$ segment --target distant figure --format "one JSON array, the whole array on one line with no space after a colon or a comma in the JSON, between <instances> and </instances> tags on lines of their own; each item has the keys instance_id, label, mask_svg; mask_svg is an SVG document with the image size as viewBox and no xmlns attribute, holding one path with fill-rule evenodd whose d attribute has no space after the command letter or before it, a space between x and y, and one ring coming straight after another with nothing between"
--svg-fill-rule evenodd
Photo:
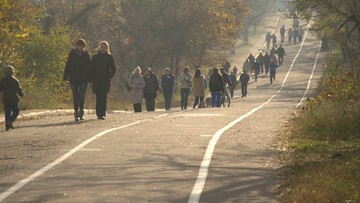
<instances>
[{"instance_id":1,"label":"distant figure","mask_svg":"<svg viewBox=\"0 0 360 203\"><path fill-rule=\"evenodd\" d=\"M256 58L254 64L255 78L255 82L257 82L258 76L260 73L260 68L261 70L260 63Z\"/></svg>"},{"instance_id":2,"label":"distant figure","mask_svg":"<svg viewBox=\"0 0 360 203\"><path fill-rule=\"evenodd\" d=\"M262 53L263 52L260 52L257 58L258 62L260 63L261 73L262 75L264 72L264 57Z\"/></svg>"},{"instance_id":3,"label":"distant figure","mask_svg":"<svg viewBox=\"0 0 360 203\"><path fill-rule=\"evenodd\" d=\"M268 75L269 70L268 66L270 63L270 56L267 51L266 54L265 54L263 59L264 61L264 63L266 75Z\"/></svg>"},{"instance_id":4,"label":"distant figure","mask_svg":"<svg viewBox=\"0 0 360 203\"><path fill-rule=\"evenodd\" d=\"M13 76L14 74L14 68L10 65L5 68L5 76L0 82L0 92L3 91L3 98L2 96L5 112L5 123L6 131L11 130L9 129L14 129L13 123L16 119L19 114L19 99L18 95L22 97L24 96L24 95L18 80Z\"/></svg>"},{"instance_id":5,"label":"distant figure","mask_svg":"<svg viewBox=\"0 0 360 203\"><path fill-rule=\"evenodd\" d=\"M279 66L281 66L282 65L284 56L286 56L285 50L280 43L279 49L278 47L277 52L279 60Z\"/></svg>"},{"instance_id":6,"label":"distant figure","mask_svg":"<svg viewBox=\"0 0 360 203\"><path fill-rule=\"evenodd\" d=\"M230 62L226 60L223 65L223 67L224 67L226 72L229 72L231 66Z\"/></svg>"},{"instance_id":7,"label":"distant figure","mask_svg":"<svg viewBox=\"0 0 360 203\"><path fill-rule=\"evenodd\" d=\"M300 23L299 19L298 19L296 15L293 21L293 28L296 29L299 27Z\"/></svg>"},{"instance_id":8,"label":"distant figure","mask_svg":"<svg viewBox=\"0 0 360 203\"><path fill-rule=\"evenodd\" d=\"M276 50L275 47L271 47L273 48L270 50L270 57L271 57L276 54Z\"/></svg>"},{"instance_id":9,"label":"distant figure","mask_svg":"<svg viewBox=\"0 0 360 203\"><path fill-rule=\"evenodd\" d=\"M247 97L247 86L250 79L249 75L245 72L243 72L240 76L241 87L242 93L242 97Z\"/></svg>"},{"instance_id":10,"label":"distant figure","mask_svg":"<svg viewBox=\"0 0 360 203\"><path fill-rule=\"evenodd\" d=\"M161 77L159 82L160 84L160 89L163 93L165 104L165 109L166 111L170 111L172 102L173 94L176 88L176 82L175 77L172 73L171 75L171 71L168 67L164 70L166 71L164 75L162 76Z\"/></svg>"},{"instance_id":11,"label":"distant figure","mask_svg":"<svg viewBox=\"0 0 360 203\"><path fill-rule=\"evenodd\" d=\"M280 29L281 43L282 45L284 43L285 33L286 32L285 25L283 25Z\"/></svg>"},{"instance_id":12,"label":"distant figure","mask_svg":"<svg viewBox=\"0 0 360 203\"><path fill-rule=\"evenodd\" d=\"M233 71L235 76L237 76L237 72L238 70L236 66L234 65Z\"/></svg>"},{"instance_id":13,"label":"distant figure","mask_svg":"<svg viewBox=\"0 0 360 203\"><path fill-rule=\"evenodd\" d=\"M86 44L85 40L79 39L76 43L75 48L71 50L68 56L66 66L64 72L63 79L70 82L70 86L72 91L73 98L73 102L74 114L75 121L84 120L84 109L85 95L87 87L89 80L89 75L91 67L91 59L89 53L85 50Z\"/></svg>"},{"instance_id":14,"label":"distant figure","mask_svg":"<svg viewBox=\"0 0 360 203\"><path fill-rule=\"evenodd\" d=\"M145 86L145 82L142 75L141 74L141 69L138 65L134 70L131 76L128 80L128 84L131 88L129 95L130 99L133 104L134 111L135 113L140 112L142 112L142 108L143 92Z\"/></svg>"},{"instance_id":15,"label":"distant figure","mask_svg":"<svg viewBox=\"0 0 360 203\"><path fill-rule=\"evenodd\" d=\"M243 72L249 73L251 65L248 59L247 58L243 65Z\"/></svg>"},{"instance_id":16,"label":"distant figure","mask_svg":"<svg viewBox=\"0 0 360 203\"><path fill-rule=\"evenodd\" d=\"M92 69L91 73L92 77L91 81L93 82L93 91L96 95L96 114L98 119L105 120L106 116L107 100L107 95L110 89L111 80L116 73L116 69L114 59L112 55L110 54L110 50L109 43L105 41L102 41L99 46L100 52L92 57Z\"/></svg>"},{"instance_id":17,"label":"distant figure","mask_svg":"<svg viewBox=\"0 0 360 203\"><path fill-rule=\"evenodd\" d=\"M210 77L209 86L211 94L211 104L213 108L216 107L220 107L221 105L221 94L223 90L224 86L224 83L222 75L220 74L218 69L216 68L214 68L211 76Z\"/></svg>"},{"instance_id":18,"label":"distant figure","mask_svg":"<svg viewBox=\"0 0 360 203\"><path fill-rule=\"evenodd\" d=\"M144 92L144 96L146 105L146 108L148 112L153 111L155 111L155 103L156 105L155 99L157 96L157 92L159 89L159 82L157 78L156 74L153 73L150 67L146 67L145 69L145 73L143 77L145 82Z\"/></svg>"},{"instance_id":19,"label":"distant figure","mask_svg":"<svg viewBox=\"0 0 360 203\"><path fill-rule=\"evenodd\" d=\"M204 102L205 93L206 85L206 81L205 76L201 74L201 69L197 68L199 69L196 69L194 75L192 79L193 85L193 94L195 98L195 101L193 105L193 108L200 107L198 108L203 107L202 105Z\"/></svg>"},{"instance_id":20,"label":"distant figure","mask_svg":"<svg viewBox=\"0 0 360 203\"><path fill-rule=\"evenodd\" d=\"M293 30L293 43L296 44L297 43L298 33L298 29L297 28Z\"/></svg>"},{"instance_id":21,"label":"distant figure","mask_svg":"<svg viewBox=\"0 0 360 203\"><path fill-rule=\"evenodd\" d=\"M230 79L232 86L231 84L230 91L231 97L235 96L234 95L234 91L236 87L237 83L237 79L233 71L232 71L230 75Z\"/></svg>"},{"instance_id":22,"label":"distant figure","mask_svg":"<svg viewBox=\"0 0 360 203\"><path fill-rule=\"evenodd\" d=\"M274 79L275 81L276 70L278 67L273 61L269 64L270 74L270 84L274 83L273 82Z\"/></svg>"},{"instance_id":23,"label":"distant figure","mask_svg":"<svg viewBox=\"0 0 360 203\"><path fill-rule=\"evenodd\" d=\"M252 75L253 70L253 66L255 58L252 54L251 52L250 55L249 54L248 59L250 63L250 72Z\"/></svg>"},{"instance_id":24,"label":"distant figure","mask_svg":"<svg viewBox=\"0 0 360 203\"><path fill-rule=\"evenodd\" d=\"M272 37L269 31L266 35L265 40L267 44L267 49L270 49L270 45Z\"/></svg>"},{"instance_id":25,"label":"distant figure","mask_svg":"<svg viewBox=\"0 0 360 203\"><path fill-rule=\"evenodd\" d=\"M274 47L277 46L277 38L275 34L276 33L273 33L272 38L272 43Z\"/></svg>"},{"instance_id":26,"label":"distant figure","mask_svg":"<svg viewBox=\"0 0 360 203\"><path fill-rule=\"evenodd\" d=\"M291 44L291 42L293 34L293 31L290 27L288 30L288 44Z\"/></svg>"},{"instance_id":27,"label":"distant figure","mask_svg":"<svg viewBox=\"0 0 360 203\"><path fill-rule=\"evenodd\" d=\"M182 110L187 109L188 99L188 98L190 94L191 85L192 79L192 75L189 71L189 66L185 66L184 70L183 68L183 73L180 74L181 89L180 91L181 97L181 108Z\"/></svg>"},{"instance_id":28,"label":"distant figure","mask_svg":"<svg viewBox=\"0 0 360 203\"><path fill-rule=\"evenodd\" d=\"M301 43L303 39L304 31L301 26L300 28L299 26L298 33L298 38L300 43Z\"/></svg>"}]
</instances>

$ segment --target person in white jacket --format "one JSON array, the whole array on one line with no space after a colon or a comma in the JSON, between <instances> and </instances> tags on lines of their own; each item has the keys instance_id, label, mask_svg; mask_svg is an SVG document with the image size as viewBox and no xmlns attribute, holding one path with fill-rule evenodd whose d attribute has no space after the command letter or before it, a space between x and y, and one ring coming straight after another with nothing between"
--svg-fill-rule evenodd
<instances>
[{"instance_id":1,"label":"person in white jacket","mask_svg":"<svg viewBox=\"0 0 360 203\"><path fill-rule=\"evenodd\" d=\"M129 91L130 96L130 100L132 101L134 108L134 112L142 112L143 91L145 84L143 77L141 74L141 69L138 65L134 70L132 75L131 76L128 81L128 84L131 88L130 93Z\"/></svg>"}]
</instances>

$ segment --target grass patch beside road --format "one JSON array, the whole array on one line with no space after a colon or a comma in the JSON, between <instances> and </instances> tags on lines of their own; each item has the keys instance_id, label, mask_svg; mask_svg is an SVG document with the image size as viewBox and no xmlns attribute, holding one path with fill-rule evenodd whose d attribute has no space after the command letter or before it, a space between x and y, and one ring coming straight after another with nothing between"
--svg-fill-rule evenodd
<instances>
[{"instance_id":1,"label":"grass patch beside road","mask_svg":"<svg viewBox=\"0 0 360 203\"><path fill-rule=\"evenodd\" d=\"M360 72L352 70L345 70L341 68L336 68L325 73L322 82L322 90L319 96L312 100L307 102L303 110L295 115L289 125L288 130L284 139L284 147L288 149L283 158L283 167L281 171L282 182L281 191L282 195L281 202L360 202L360 109Z\"/></svg>"}]
</instances>

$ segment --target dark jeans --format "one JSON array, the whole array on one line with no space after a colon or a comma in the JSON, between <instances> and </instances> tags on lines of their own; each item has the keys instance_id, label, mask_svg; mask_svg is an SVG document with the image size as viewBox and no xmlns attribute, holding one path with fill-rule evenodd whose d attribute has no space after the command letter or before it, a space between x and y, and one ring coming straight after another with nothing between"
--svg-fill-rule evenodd
<instances>
[{"instance_id":1,"label":"dark jeans","mask_svg":"<svg viewBox=\"0 0 360 203\"><path fill-rule=\"evenodd\" d=\"M284 42L284 35L281 35L281 44L285 43Z\"/></svg>"},{"instance_id":2,"label":"dark jeans","mask_svg":"<svg viewBox=\"0 0 360 203\"><path fill-rule=\"evenodd\" d=\"M188 98L190 93L190 88L181 88L181 92L180 90L181 96L181 109L187 109Z\"/></svg>"},{"instance_id":3,"label":"dark jeans","mask_svg":"<svg viewBox=\"0 0 360 203\"><path fill-rule=\"evenodd\" d=\"M107 95L106 91L98 91L96 94L96 113L97 117L102 117L104 116L105 118L106 114L107 100Z\"/></svg>"},{"instance_id":4,"label":"dark jeans","mask_svg":"<svg viewBox=\"0 0 360 203\"><path fill-rule=\"evenodd\" d=\"M15 121L17 117L19 114L19 107L18 103L6 103L5 105L4 103L5 111L5 122L6 124L10 124Z\"/></svg>"},{"instance_id":5,"label":"dark jeans","mask_svg":"<svg viewBox=\"0 0 360 203\"><path fill-rule=\"evenodd\" d=\"M151 111L155 111L155 97L145 97L146 108L148 112Z\"/></svg>"},{"instance_id":6,"label":"dark jeans","mask_svg":"<svg viewBox=\"0 0 360 203\"><path fill-rule=\"evenodd\" d=\"M171 108L172 98L173 94L172 92L170 93L164 93L166 92L163 93L165 104L165 110L170 110Z\"/></svg>"},{"instance_id":7,"label":"dark jeans","mask_svg":"<svg viewBox=\"0 0 360 203\"><path fill-rule=\"evenodd\" d=\"M270 70L270 83L274 82L272 81L275 80L275 78L276 72L271 72Z\"/></svg>"},{"instance_id":8,"label":"dark jeans","mask_svg":"<svg viewBox=\"0 0 360 203\"><path fill-rule=\"evenodd\" d=\"M72 90L73 98L73 102L74 110L76 113L79 109L80 107L80 111L83 111L84 107L85 95L87 87L87 83L83 83L79 84L70 83L70 85Z\"/></svg>"},{"instance_id":9,"label":"dark jeans","mask_svg":"<svg viewBox=\"0 0 360 203\"><path fill-rule=\"evenodd\" d=\"M249 84L241 84L242 96L242 97L246 97L247 95L247 85Z\"/></svg>"},{"instance_id":10,"label":"dark jeans","mask_svg":"<svg viewBox=\"0 0 360 203\"><path fill-rule=\"evenodd\" d=\"M221 107L221 96L222 92L211 92L212 106L213 107Z\"/></svg>"},{"instance_id":11,"label":"dark jeans","mask_svg":"<svg viewBox=\"0 0 360 203\"><path fill-rule=\"evenodd\" d=\"M279 65L282 65L284 57L283 55L278 55L279 61Z\"/></svg>"},{"instance_id":12,"label":"dark jeans","mask_svg":"<svg viewBox=\"0 0 360 203\"><path fill-rule=\"evenodd\" d=\"M230 88L230 94L232 98L234 95L235 85L234 83Z\"/></svg>"},{"instance_id":13,"label":"dark jeans","mask_svg":"<svg viewBox=\"0 0 360 203\"><path fill-rule=\"evenodd\" d=\"M136 113L137 112L142 112L142 104L140 103L135 103L133 104L134 108L134 112Z\"/></svg>"},{"instance_id":14,"label":"dark jeans","mask_svg":"<svg viewBox=\"0 0 360 203\"><path fill-rule=\"evenodd\" d=\"M194 108L196 108L198 105L200 101L200 103L203 102L204 98L203 96L198 97L200 96L195 96L195 101L193 107Z\"/></svg>"}]
</instances>

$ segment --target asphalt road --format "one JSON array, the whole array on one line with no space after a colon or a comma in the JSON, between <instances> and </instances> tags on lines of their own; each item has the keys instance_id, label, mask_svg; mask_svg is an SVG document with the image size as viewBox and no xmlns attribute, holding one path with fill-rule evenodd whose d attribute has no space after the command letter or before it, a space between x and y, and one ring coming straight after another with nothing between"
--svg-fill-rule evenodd
<instances>
[{"instance_id":1,"label":"asphalt road","mask_svg":"<svg viewBox=\"0 0 360 203\"><path fill-rule=\"evenodd\" d=\"M72 116L61 116L20 122L16 130L0 133L0 202L132 202L277 202L277 183L276 170L279 166L274 145L277 135L303 96L313 69L320 43L312 33L308 34L303 44L285 45L287 55L282 66L278 68L276 81L271 85L267 76L261 76L258 82L251 81L247 98L241 98L239 90L236 91L230 108L208 108L183 111L178 110L136 114L130 113L109 115L105 121L97 120L94 115L89 115L84 122L74 123ZM307 96L314 93L321 74L321 57L320 57ZM278 25L291 24L289 19L281 19ZM244 58L239 58L235 63L241 64Z\"/></svg>"}]
</instances>

